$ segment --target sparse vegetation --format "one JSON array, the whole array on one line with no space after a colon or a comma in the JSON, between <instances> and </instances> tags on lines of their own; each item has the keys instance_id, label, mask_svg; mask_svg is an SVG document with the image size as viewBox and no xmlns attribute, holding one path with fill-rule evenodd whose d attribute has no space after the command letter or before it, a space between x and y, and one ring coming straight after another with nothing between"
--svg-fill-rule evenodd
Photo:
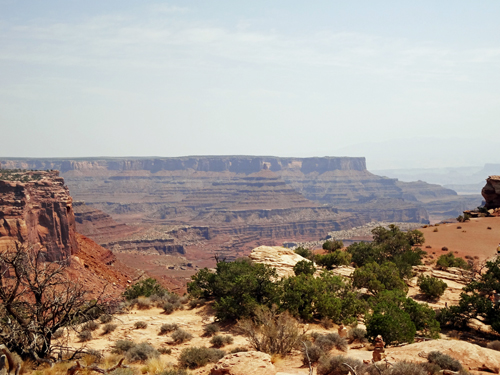
<instances>
[{"instance_id":1,"label":"sparse vegetation","mask_svg":"<svg viewBox=\"0 0 500 375\"><path fill-rule=\"evenodd\" d=\"M94 331L98 329L99 328L99 324L97 322L93 321L89 321L82 326L82 330Z\"/></svg>"},{"instance_id":2,"label":"sparse vegetation","mask_svg":"<svg viewBox=\"0 0 500 375\"><path fill-rule=\"evenodd\" d=\"M346 363L356 370L359 374L363 374L367 366L361 361L347 357L341 356L335 356L330 355L326 356L323 356L319 361L317 369L317 375L348 375L351 371L351 369L343 364Z\"/></svg>"},{"instance_id":3,"label":"sparse vegetation","mask_svg":"<svg viewBox=\"0 0 500 375\"><path fill-rule=\"evenodd\" d=\"M367 333L365 329L359 328L356 327L349 330L348 334L348 338L351 343L356 342L362 343L367 341L366 337Z\"/></svg>"},{"instance_id":4,"label":"sparse vegetation","mask_svg":"<svg viewBox=\"0 0 500 375\"><path fill-rule=\"evenodd\" d=\"M112 353L121 354L125 354L128 350L137 345L135 342L128 340L117 340L113 348Z\"/></svg>"},{"instance_id":5,"label":"sparse vegetation","mask_svg":"<svg viewBox=\"0 0 500 375\"><path fill-rule=\"evenodd\" d=\"M159 334L162 335L172 332L178 329L179 328L177 324L173 323L166 323L168 324L164 324L160 327L160 331Z\"/></svg>"},{"instance_id":6,"label":"sparse vegetation","mask_svg":"<svg viewBox=\"0 0 500 375\"><path fill-rule=\"evenodd\" d=\"M180 328L179 328L172 332L171 337L172 339L174 344L180 344L187 341L191 340L194 336L192 334Z\"/></svg>"},{"instance_id":7,"label":"sparse vegetation","mask_svg":"<svg viewBox=\"0 0 500 375\"><path fill-rule=\"evenodd\" d=\"M459 361L448 355L437 351L433 351L428 354L427 358L430 363L438 365L441 369L446 370L457 371L461 371L462 367Z\"/></svg>"},{"instance_id":8,"label":"sparse vegetation","mask_svg":"<svg viewBox=\"0 0 500 375\"><path fill-rule=\"evenodd\" d=\"M143 329L147 328L147 324L148 325L145 321L138 321L134 323L134 328L137 329Z\"/></svg>"},{"instance_id":9,"label":"sparse vegetation","mask_svg":"<svg viewBox=\"0 0 500 375\"><path fill-rule=\"evenodd\" d=\"M278 314L276 306L270 309L260 307L256 309L255 318L251 319L250 318L244 319L238 322L238 326L241 331L248 339L251 345L255 350L264 352L273 355L273 354L286 355L297 345L299 338L299 330L297 321L286 312Z\"/></svg>"},{"instance_id":10,"label":"sparse vegetation","mask_svg":"<svg viewBox=\"0 0 500 375\"><path fill-rule=\"evenodd\" d=\"M87 330L82 330L84 331L79 332L77 336L81 343L82 342L86 342L92 340L92 335L91 331Z\"/></svg>"},{"instance_id":11,"label":"sparse vegetation","mask_svg":"<svg viewBox=\"0 0 500 375\"><path fill-rule=\"evenodd\" d=\"M113 319L113 316L109 314L104 314L99 317L100 322L104 324L106 323L110 323Z\"/></svg>"},{"instance_id":12,"label":"sparse vegetation","mask_svg":"<svg viewBox=\"0 0 500 375\"><path fill-rule=\"evenodd\" d=\"M114 331L117 327L117 325L116 324L108 323L103 326L102 335L108 334Z\"/></svg>"},{"instance_id":13,"label":"sparse vegetation","mask_svg":"<svg viewBox=\"0 0 500 375\"><path fill-rule=\"evenodd\" d=\"M214 323L213 323L205 326L203 329L204 333L202 334L207 337L211 337L220 331L220 326Z\"/></svg>"},{"instance_id":14,"label":"sparse vegetation","mask_svg":"<svg viewBox=\"0 0 500 375\"><path fill-rule=\"evenodd\" d=\"M232 336L228 335L222 336L224 335L216 335L215 337L214 335L210 341L210 344L217 348L220 348L226 345L231 344L234 340Z\"/></svg>"},{"instance_id":15,"label":"sparse vegetation","mask_svg":"<svg viewBox=\"0 0 500 375\"><path fill-rule=\"evenodd\" d=\"M179 367L193 369L204 366L209 363L214 363L221 359L226 353L223 350L203 347L190 347L182 350L179 359Z\"/></svg>"},{"instance_id":16,"label":"sparse vegetation","mask_svg":"<svg viewBox=\"0 0 500 375\"><path fill-rule=\"evenodd\" d=\"M149 359L158 357L160 353L152 346L148 343L144 342L133 346L126 351L125 355L126 359L130 362L134 362L145 361Z\"/></svg>"}]
</instances>

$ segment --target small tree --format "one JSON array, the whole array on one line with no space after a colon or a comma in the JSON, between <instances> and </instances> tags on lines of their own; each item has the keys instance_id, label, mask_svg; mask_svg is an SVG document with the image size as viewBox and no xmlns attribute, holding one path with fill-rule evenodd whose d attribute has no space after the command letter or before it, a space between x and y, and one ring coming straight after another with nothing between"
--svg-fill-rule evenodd
<instances>
[{"instance_id":1,"label":"small tree","mask_svg":"<svg viewBox=\"0 0 500 375\"><path fill-rule=\"evenodd\" d=\"M14 250L0 252L0 317L0 341L6 345L9 349L22 357L36 359L45 358L53 351L52 341L53 335L58 329L86 321L98 317L100 306L100 298L90 300L86 289L77 282L69 279L65 271L69 260L64 260L53 262L45 262L45 255L42 251L28 248L16 242Z\"/></svg>"},{"instance_id":2,"label":"small tree","mask_svg":"<svg viewBox=\"0 0 500 375\"><path fill-rule=\"evenodd\" d=\"M342 241L334 240L327 240L327 241L323 243L322 248L328 252L331 252L342 249L344 246Z\"/></svg>"},{"instance_id":3,"label":"small tree","mask_svg":"<svg viewBox=\"0 0 500 375\"><path fill-rule=\"evenodd\" d=\"M316 271L316 269L314 265L311 261L304 260L302 261L297 262L293 268L295 275L297 276L301 274L309 275L313 275Z\"/></svg>"},{"instance_id":4,"label":"small tree","mask_svg":"<svg viewBox=\"0 0 500 375\"><path fill-rule=\"evenodd\" d=\"M441 297L446 289L448 285L443 281L434 277L430 276L420 275L418 279L417 284L419 287L421 292L425 294L428 298L435 299Z\"/></svg>"}]
</instances>

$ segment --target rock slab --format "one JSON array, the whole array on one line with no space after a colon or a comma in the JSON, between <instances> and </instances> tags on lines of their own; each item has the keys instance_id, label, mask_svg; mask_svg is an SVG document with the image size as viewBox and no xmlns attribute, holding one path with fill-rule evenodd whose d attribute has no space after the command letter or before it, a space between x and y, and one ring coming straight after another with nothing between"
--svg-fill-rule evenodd
<instances>
[{"instance_id":1,"label":"rock slab","mask_svg":"<svg viewBox=\"0 0 500 375\"><path fill-rule=\"evenodd\" d=\"M210 375L276 375L277 371L271 361L270 355L265 353L254 351L247 352L243 352L227 355L218 362L211 371Z\"/></svg>"}]
</instances>

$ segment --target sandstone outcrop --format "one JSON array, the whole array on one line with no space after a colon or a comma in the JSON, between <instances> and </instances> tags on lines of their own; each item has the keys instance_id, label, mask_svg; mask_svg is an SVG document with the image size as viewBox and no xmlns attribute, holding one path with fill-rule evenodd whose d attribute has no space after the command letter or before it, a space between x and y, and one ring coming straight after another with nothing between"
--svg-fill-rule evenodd
<instances>
[{"instance_id":1,"label":"sandstone outcrop","mask_svg":"<svg viewBox=\"0 0 500 375\"><path fill-rule=\"evenodd\" d=\"M64 259L78 252L78 246L75 236L75 222L72 204L72 199L64 182L57 171L26 171L8 171L0 170L0 250L12 248L15 242L18 241L27 245L41 248L46 254L48 260Z\"/></svg>"},{"instance_id":2,"label":"sandstone outcrop","mask_svg":"<svg viewBox=\"0 0 500 375\"><path fill-rule=\"evenodd\" d=\"M500 208L500 176L489 176L486 181L486 185L482 189L481 193L485 200L485 205L487 209L493 209Z\"/></svg>"},{"instance_id":3,"label":"sandstone outcrop","mask_svg":"<svg viewBox=\"0 0 500 375\"><path fill-rule=\"evenodd\" d=\"M227 355L220 360L219 360L210 373L212 375L275 375L277 372L271 361L271 356L265 353L254 351L249 351L247 352L241 352Z\"/></svg>"},{"instance_id":4,"label":"sandstone outcrop","mask_svg":"<svg viewBox=\"0 0 500 375\"><path fill-rule=\"evenodd\" d=\"M293 267L300 261L309 261L296 253L292 250L277 246L259 246L250 252L249 258L255 262L265 264L275 268L280 278L294 276Z\"/></svg>"},{"instance_id":5,"label":"sandstone outcrop","mask_svg":"<svg viewBox=\"0 0 500 375\"><path fill-rule=\"evenodd\" d=\"M465 369L475 371L485 371L499 374L500 370L500 352L463 341L453 340L444 340L441 339L437 340L427 341L398 348L392 348L386 349L386 357L390 362L401 361L405 360L415 362L426 362L425 355L432 351L439 351L452 357L460 361L460 362Z\"/></svg>"}]
</instances>

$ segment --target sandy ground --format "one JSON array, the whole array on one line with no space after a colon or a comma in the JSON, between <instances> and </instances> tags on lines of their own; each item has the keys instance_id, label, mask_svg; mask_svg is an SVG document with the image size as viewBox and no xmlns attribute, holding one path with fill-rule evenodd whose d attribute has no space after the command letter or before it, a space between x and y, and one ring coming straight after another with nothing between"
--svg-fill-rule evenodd
<instances>
[{"instance_id":1,"label":"sandy ground","mask_svg":"<svg viewBox=\"0 0 500 375\"><path fill-rule=\"evenodd\" d=\"M496 249L500 241L500 217L492 217L490 218L473 218L469 221L464 223L440 224L439 226L431 226L430 227L418 229L424 233L425 243L422 247L427 252L438 256L445 253L441 247L446 247L456 255L461 257L470 256L477 256L481 260L489 259L496 256ZM431 248L426 248L426 246L431 246ZM433 231L437 228L437 232Z\"/></svg>"}]
</instances>

